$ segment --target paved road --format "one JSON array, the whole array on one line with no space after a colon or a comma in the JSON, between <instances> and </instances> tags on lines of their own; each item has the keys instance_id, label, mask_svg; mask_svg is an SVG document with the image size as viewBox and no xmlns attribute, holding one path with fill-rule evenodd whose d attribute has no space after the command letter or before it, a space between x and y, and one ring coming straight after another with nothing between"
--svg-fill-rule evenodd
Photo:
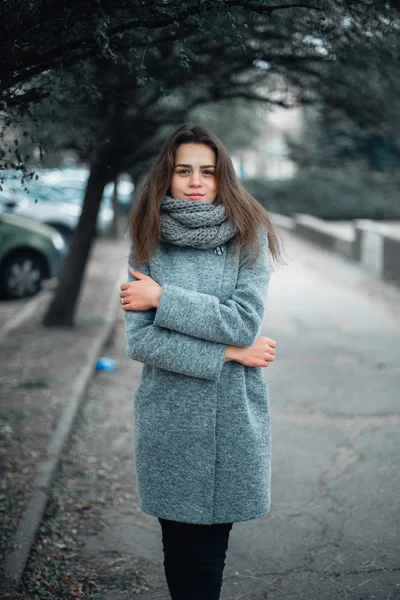
<instances>
[{"instance_id":1,"label":"paved road","mask_svg":"<svg viewBox=\"0 0 400 600\"><path fill-rule=\"evenodd\" d=\"M272 511L266 518L235 525L231 539L222 600L297 600L301 599L324 600L391 600L400 599L399 519L400 387L400 291L374 280L355 265L295 238L286 238L287 265L273 275L263 333L278 340L277 361L264 373L270 385L273 435ZM132 463L132 394L138 382L140 367L124 356L122 323L108 354L118 361L118 372L98 375L92 383L82 421L89 425L74 436L80 454L98 464L112 460L112 490L117 499L112 506L106 504L101 520L104 526L83 538L82 565L103 575L103 600L126 600L133 597L125 591L128 571L136 568L150 589L135 596L144 600L167 600L163 576L158 521L138 511ZM107 570L110 583L108 591L104 586Z\"/></svg>"}]
</instances>

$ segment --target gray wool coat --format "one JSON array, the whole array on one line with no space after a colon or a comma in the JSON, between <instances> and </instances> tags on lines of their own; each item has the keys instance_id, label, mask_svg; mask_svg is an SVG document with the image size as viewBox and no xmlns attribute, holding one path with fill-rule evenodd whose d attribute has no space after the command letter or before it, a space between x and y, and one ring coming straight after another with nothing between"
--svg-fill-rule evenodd
<instances>
[{"instance_id":1,"label":"gray wool coat","mask_svg":"<svg viewBox=\"0 0 400 600\"><path fill-rule=\"evenodd\" d=\"M231 252L232 240L213 249L183 248L161 242L149 264L130 265L151 277L163 288L158 308L144 311L125 311L126 350L129 357L144 364L139 385L134 395L134 451L141 510L151 515L177 521L204 524L245 521L265 515L270 509L270 479L271 447L269 398L262 368L246 367L236 362L224 361L226 345L250 346L258 336L264 313L270 271L269 267L267 233L261 230L262 249L260 257L254 265L250 265L247 248L243 247L239 254ZM135 280L129 272L129 280Z\"/></svg>"}]
</instances>

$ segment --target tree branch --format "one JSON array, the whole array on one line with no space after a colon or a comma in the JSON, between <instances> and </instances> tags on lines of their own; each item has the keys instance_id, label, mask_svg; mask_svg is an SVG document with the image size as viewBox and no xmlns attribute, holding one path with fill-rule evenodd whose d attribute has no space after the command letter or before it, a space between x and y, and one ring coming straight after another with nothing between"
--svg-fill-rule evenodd
<instances>
[{"instance_id":1,"label":"tree branch","mask_svg":"<svg viewBox=\"0 0 400 600\"><path fill-rule=\"evenodd\" d=\"M290 4L282 4L270 6L258 5L254 5L243 2L239 0L227 0L228 6L241 6L244 8L260 14L270 14L275 11L293 8L305 8L318 11L323 12L324 9L317 6L302 3Z\"/></svg>"},{"instance_id":2,"label":"tree branch","mask_svg":"<svg viewBox=\"0 0 400 600\"><path fill-rule=\"evenodd\" d=\"M55 48L48 52L34 57L27 61L17 70L18 74L12 78L12 85L26 81L39 72L56 67L62 63L65 55L75 51L80 51L79 56L68 60L69 64L75 60L79 60L92 53L93 48L97 48L97 42L91 35L68 42ZM183 23L191 16L209 12L209 6L200 6L195 7L191 6L172 16L161 17L154 19L131 19L121 24L108 27L105 31L105 35L112 39L113 37L134 29L160 29L176 22ZM226 0L227 8L241 7L247 10L261 14L270 14L275 11L292 8L305 8L322 11L319 7L306 4L283 4L271 6L255 5L250 4L245 0ZM9 87L9 82L5 82L5 86Z\"/></svg>"},{"instance_id":3,"label":"tree branch","mask_svg":"<svg viewBox=\"0 0 400 600\"><path fill-rule=\"evenodd\" d=\"M50 95L49 91L42 88L32 88L22 94L15 95L11 95L6 99L7 109L9 109L21 105L22 101L24 104L35 103L39 102ZM5 98L2 99L5 100Z\"/></svg>"}]
</instances>

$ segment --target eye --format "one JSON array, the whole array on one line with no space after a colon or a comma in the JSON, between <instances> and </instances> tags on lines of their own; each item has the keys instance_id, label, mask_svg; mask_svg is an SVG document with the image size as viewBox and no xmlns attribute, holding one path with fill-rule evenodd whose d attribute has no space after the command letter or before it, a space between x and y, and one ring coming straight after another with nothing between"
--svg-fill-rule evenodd
<instances>
[{"instance_id":1,"label":"eye","mask_svg":"<svg viewBox=\"0 0 400 600\"><path fill-rule=\"evenodd\" d=\"M180 169L176 172L179 174L183 174L182 175L190 173L189 172L189 170L187 169Z\"/></svg>"},{"instance_id":2,"label":"eye","mask_svg":"<svg viewBox=\"0 0 400 600\"><path fill-rule=\"evenodd\" d=\"M212 175L214 175L214 171L209 170L205 170L204 169L203 174L208 175L214 176Z\"/></svg>"}]
</instances>

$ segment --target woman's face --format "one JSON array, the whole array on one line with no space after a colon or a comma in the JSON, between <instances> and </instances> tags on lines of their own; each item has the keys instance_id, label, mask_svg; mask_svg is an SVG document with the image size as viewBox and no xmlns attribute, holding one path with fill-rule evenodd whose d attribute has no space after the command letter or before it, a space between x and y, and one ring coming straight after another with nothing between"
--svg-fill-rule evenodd
<instances>
[{"instance_id":1,"label":"woman's face","mask_svg":"<svg viewBox=\"0 0 400 600\"><path fill-rule=\"evenodd\" d=\"M215 177L216 156L214 151L207 145L199 143L184 143L179 146L176 152L174 170L170 187L171 195L174 199L194 200L211 203L215 200L217 193Z\"/></svg>"}]
</instances>

